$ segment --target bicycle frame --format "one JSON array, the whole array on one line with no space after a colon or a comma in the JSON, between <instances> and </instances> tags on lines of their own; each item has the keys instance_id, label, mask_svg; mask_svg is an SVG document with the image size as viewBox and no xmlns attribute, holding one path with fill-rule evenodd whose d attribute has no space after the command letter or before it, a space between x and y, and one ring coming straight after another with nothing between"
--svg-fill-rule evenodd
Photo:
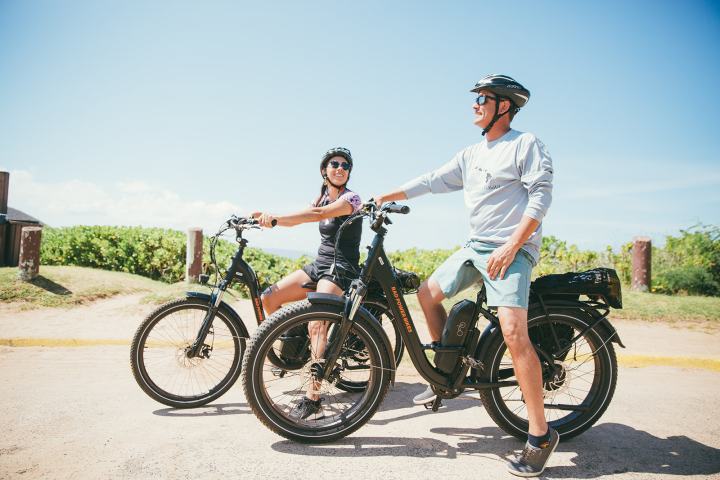
<instances>
[{"instance_id":1,"label":"bicycle frame","mask_svg":"<svg viewBox=\"0 0 720 480\"><path fill-rule=\"evenodd\" d=\"M394 274L384 249L384 240L387 230L381 225L386 219L382 217L371 226L376 234L370 246L368 256L358 279L351 288L346 300L338 338L344 339L352 326L355 314L367 293L368 286L373 278L380 284L393 315L392 321L400 323L400 335L416 369L423 378L440 392L448 396L453 396L461 393L463 389L483 390L518 385L517 381L506 381L502 380L514 375L510 368L501 376L500 381L492 382L465 378L470 368L482 367L482 363L473 356L495 328L499 328L499 320L495 314L482 306L486 299L484 286L478 293L464 346L445 347L434 345L423 345L417 333L414 322L410 314L400 285ZM623 346L614 328L607 322L608 306L597 302L544 302L541 295L536 295L543 312L548 315L547 305L554 306L563 306L588 311L604 310L604 314L592 315L596 319L571 340L571 344L590 330L597 329L602 331L607 339ZM425 350L432 350L436 353L457 353L458 362L454 370L448 374L441 371L432 364L425 353ZM328 380L332 369L338 359L341 342L337 342L326 351L326 365L322 375L323 380ZM555 364L553 356L536 346L536 351L539 357L551 365ZM480 315L490 321L483 334L476 328ZM554 329L551 329L555 342L559 349L559 341ZM558 355L562 355L565 350L558 350Z\"/></svg>"},{"instance_id":2,"label":"bicycle frame","mask_svg":"<svg viewBox=\"0 0 720 480\"><path fill-rule=\"evenodd\" d=\"M419 374L429 383L451 395L460 393L464 388L483 389L517 385L517 381L497 382L465 382L467 373L472 364L468 361L460 361L454 371L449 374L445 374L432 365L425 353L426 348L437 352L455 352L465 359L468 352L474 352L481 338L476 326L480 313L497 326L498 320L494 314L481 306L484 295L484 289L479 293L465 345L460 347L442 347L426 346L422 344L404 298L401 287L393 273L390 262L384 250L384 237L388 230L379 225L375 230L376 234L371 244L367 259L361 271L359 280L351 290L346 302L339 338L345 338L352 325L354 316L367 291L367 286L373 278L380 284L387 299L389 306L393 313L393 322L401 322L399 330L403 341L413 363ZM326 361L327 366L322 377L327 379L332 368L327 368L336 362L342 342L338 342L327 352Z\"/></svg>"}]
</instances>

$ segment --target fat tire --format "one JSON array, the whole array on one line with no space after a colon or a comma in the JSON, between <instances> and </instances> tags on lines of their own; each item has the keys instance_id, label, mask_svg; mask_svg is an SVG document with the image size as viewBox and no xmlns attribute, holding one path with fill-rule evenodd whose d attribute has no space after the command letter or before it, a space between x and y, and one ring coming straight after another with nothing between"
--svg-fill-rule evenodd
<instances>
[{"instance_id":1,"label":"fat tire","mask_svg":"<svg viewBox=\"0 0 720 480\"><path fill-rule=\"evenodd\" d=\"M377 359L379 363L365 389L364 400L353 414L332 428L316 429L299 425L278 414L264 393L263 370L264 357L278 337L295 323L300 324L310 316L337 322L342 318L342 310L336 306L324 304L312 304L306 300L284 307L262 323L251 338L242 365L242 382L246 400L256 417L270 430L290 440L302 443L318 444L330 442L349 435L367 422L373 415L382 402L387 392L391 378L392 362L391 354L387 351L378 323L361 316L356 317L353 329L363 340L371 358Z\"/></svg>"},{"instance_id":2,"label":"fat tire","mask_svg":"<svg viewBox=\"0 0 720 480\"><path fill-rule=\"evenodd\" d=\"M571 418L549 421L550 426L558 431L562 440L566 440L580 434L588 429L600 418L611 402L617 382L617 364L616 355L611 341L596 329L587 331L577 342L584 338L596 353L593 381L594 394L590 402L590 410ZM497 389L480 390L480 396L484 407L492 419L501 429L523 441L527 438L528 422L524 419L515 415L502 397L502 390ZM486 379L492 382L497 380L497 372L506 348L499 328L496 333L489 341L491 342L482 361L485 365ZM549 311L550 322L556 322L573 327L575 335L592 323L594 319L581 310L553 309ZM549 323L542 311L530 310L528 317L528 326L529 330Z\"/></svg>"},{"instance_id":3,"label":"fat tire","mask_svg":"<svg viewBox=\"0 0 720 480\"><path fill-rule=\"evenodd\" d=\"M135 332L130 349L130 363L134 378L142 390L151 398L162 404L179 409L199 407L217 399L230 389L237 380L240 374L242 358L246 343L242 335L243 330L230 315L226 314L221 308L212 322L223 322L230 331L233 337L234 355L228 372L215 387L211 388L206 394L200 395L186 396L167 391L158 386L150 376L144 364L144 355L143 346L148 336L159 322L168 315L187 309L208 311L208 302L198 299L187 298L174 300L160 306L146 317Z\"/></svg>"}]
</instances>

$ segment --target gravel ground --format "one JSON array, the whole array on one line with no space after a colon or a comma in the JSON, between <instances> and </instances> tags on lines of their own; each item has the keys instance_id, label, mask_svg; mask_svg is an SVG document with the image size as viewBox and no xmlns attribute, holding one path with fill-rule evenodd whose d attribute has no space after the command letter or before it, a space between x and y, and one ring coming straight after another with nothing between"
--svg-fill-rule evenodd
<instances>
[{"instance_id":1,"label":"gravel ground","mask_svg":"<svg viewBox=\"0 0 720 480\"><path fill-rule=\"evenodd\" d=\"M0 478L266 478L336 478L340 475L367 479L430 478L450 474L468 478L514 478L504 471L504 458L523 445L497 428L476 399L455 399L435 413L411 405L409 399L425 387L404 368L378 414L350 437L328 445L311 446L292 443L270 432L257 421L247 406L239 384L210 406L189 410L173 410L151 400L136 386L128 365L128 346L101 345L82 347L0 347L1 428L0 443ZM646 368L621 368L614 400L600 421L589 431L559 446L544 475L548 478L611 478L615 479L720 478L720 425L717 402L720 397L720 372L654 366ZM23 313L0 308L0 338L106 339L127 340L150 306L137 305L137 298L129 295L70 310L49 309ZM631 354L698 356L718 359L718 336L657 325L623 322L616 325ZM248 304L237 305L244 318L252 318Z\"/></svg>"}]
</instances>

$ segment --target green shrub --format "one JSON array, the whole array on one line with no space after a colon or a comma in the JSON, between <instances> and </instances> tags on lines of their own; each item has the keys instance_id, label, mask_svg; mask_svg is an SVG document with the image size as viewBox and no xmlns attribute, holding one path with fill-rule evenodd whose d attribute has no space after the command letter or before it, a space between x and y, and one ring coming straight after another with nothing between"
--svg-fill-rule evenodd
<instances>
[{"instance_id":1,"label":"green shrub","mask_svg":"<svg viewBox=\"0 0 720 480\"><path fill-rule=\"evenodd\" d=\"M47 265L74 265L132 273L171 283L184 279L186 248L186 237L183 232L156 228L84 226L61 228L44 228L40 262ZM654 247L652 260L653 292L720 295L720 228L701 225L682 231L679 237L668 236L664 248ZM629 284L631 280L631 243L624 244L616 254L610 246L600 252L581 250L576 246L551 236L543 237L540 263L534 270L534 276L584 270L602 266L616 269L623 283ZM308 257L292 259L266 253L257 249L247 248L244 257L256 272L262 289L311 261ZM416 248L388 253L388 257L397 268L415 272L424 280L459 247L451 249L421 250ZM216 259L222 272L226 269L237 248L236 243L221 239L216 247ZM209 239L205 238L203 261L207 273L213 273L209 252Z\"/></svg>"},{"instance_id":2,"label":"green shrub","mask_svg":"<svg viewBox=\"0 0 720 480\"><path fill-rule=\"evenodd\" d=\"M46 265L75 265L131 273L170 283L178 282L184 278L186 257L186 235L182 232L167 229L132 227L81 226L58 228L44 228L41 249L41 262ZM295 260L266 253L256 249L248 248L245 252L244 259L252 265L263 288L277 281L288 273L299 268L310 260L306 256ZM233 242L221 239L216 247L216 259L220 269L224 272L237 249L237 245ZM212 273L209 251L209 239L205 238L203 245L203 263L207 272Z\"/></svg>"},{"instance_id":3,"label":"green shrub","mask_svg":"<svg viewBox=\"0 0 720 480\"><path fill-rule=\"evenodd\" d=\"M660 293L676 293L690 295L697 295L716 296L720 295L720 284L713 277L710 271L703 267L687 266L664 271L658 275L652 282L652 291Z\"/></svg>"},{"instance_id":4,"label":"green shrub","mask_svg":"<svg viewBox=\"0 0 720 480\"><path fill-rule=\"evenodd\" d=\"M679 237L667 236L664 248L653 248L652 255L652 291L662 293L678 293L708 295L720 295L720 228L715 226L698 225L686 230L681 230Z\"/></svg>"},{"instance_id":5,"label":"green shrub","mask_svg":"<svg viewBox=\"0 0 720 480\"><path fill-rule=\"evenodd\" d=\"M460 247L456 247L452 249L446 249L424 250L414 248L401 251L389 252L388 256L394 267L416 273L423 280L427 279L437 267Z\"/></svg>"},{"instance_id":6,"label":"green shrub","mask_svg":"<svg viewBox=\"0 0 720 480\"><path fill-rule=\"evenodd\" d=\"M132 273L171 283L181 280L184 276L186 240L185 235L177 231L155 228L95 226L77 226L61 228L44 228L41 249L41 263L48 265L74 265Z\"/></svg>"}]
</instances>

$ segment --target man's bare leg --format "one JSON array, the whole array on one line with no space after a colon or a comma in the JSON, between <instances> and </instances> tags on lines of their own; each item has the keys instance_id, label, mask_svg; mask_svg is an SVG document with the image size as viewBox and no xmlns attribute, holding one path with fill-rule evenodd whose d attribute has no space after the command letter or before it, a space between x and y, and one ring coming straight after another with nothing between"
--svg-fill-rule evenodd
<instances>
[{"instance_id":1,"label":"man's bare leg","mask_svg":"<svg viewBox=\"0 0 720 480\"><path fill-rule=\"evenodd\" d=\"M429 279L422 283L418 290L417 296L425 317L431 339L431 341L439 341L447 319L447 314L442 304L445 297L438 283L434 279Z\"/></svg>"},{"instance_id":2,"label":"man's bare leg","mask_svg":"<svg viewBox=\"0 0 720 480\"><path fill-rule=\"evenodd\" d=\"M527 309L512 307L498 307L498 314L503 335L507 346L512 356L513 367L528 410L529 434L542 437L548 430L548 426L545 419L541 369L538 357L529 338L527 322Z\"/></svg>"}]
</instances>

